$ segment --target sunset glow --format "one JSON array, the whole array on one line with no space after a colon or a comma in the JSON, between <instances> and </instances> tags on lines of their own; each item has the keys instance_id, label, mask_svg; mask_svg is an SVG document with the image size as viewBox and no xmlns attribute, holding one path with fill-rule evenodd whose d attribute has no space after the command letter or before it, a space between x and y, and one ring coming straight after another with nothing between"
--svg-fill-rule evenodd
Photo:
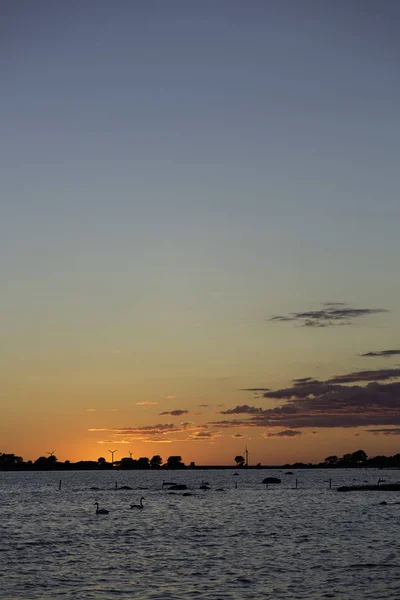
<instances>
[{"instance_id":1,"label":"sunset glow","mask_svg":"<svg viewBox=\"0 0 400 600\"><path fill-rule=\"evenodd\" d=\"M400 88L398 74L398 35L385 13L354 18L351 3L335 9L293 12L283 3L224 3L186 3L178 9L161 2L153 13L147 3L102 3L96 12L89 2L72 9L64 2L42 13L32 2L8 11L4 38L2 114L0 257L2 279L0 371L0 451L32 460L55 449L59 461L95 460L115 449L115 458L181 455L185 464L229 465L248 448L250 465L313 462L363 448L369 456L397 453L400 436L400 296L398 219L400 215L398 164Z\"/></svg>"}]
</instances>

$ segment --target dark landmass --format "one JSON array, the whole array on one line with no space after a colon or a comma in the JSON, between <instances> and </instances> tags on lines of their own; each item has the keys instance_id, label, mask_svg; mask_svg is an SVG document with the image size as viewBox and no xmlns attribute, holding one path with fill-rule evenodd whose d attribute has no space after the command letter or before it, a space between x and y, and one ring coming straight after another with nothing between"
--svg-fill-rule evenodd
<instances>
[{"instance_id":1,"label":"dark landmass","mask_svg":"<svg viewBox=\"0 0 400 600\"><path fill-rule=\"evenodd\" d=\"M341 486L336 489L340 492L359 491L400 491L400 483L385 484L387 483L379 483L377 484L351 485L349 486Z\"/></svg>"},{"instance_id":2,"label":"dark landmass","mask_svg":"<svg viewBox=\"0 0 400 600\"><path fill-rule=\"evenodd\" d=\"M199 470L220 469L242 470L251 469L313 469L362 468L400 469L400 453L393 456L377 456L370 459L362 449L350 454L345 454L341 457L333 455L329 456L319 463L305 463L297 462L292 464L274 465L246 465L244 458L240 456L234 457L235 465L216 465L200 466L192 462L188 465L182 462L181 456L170 456L165 463L160 456L156 455L151 458L143 457L136 459L125 457L120 460L108 463L105 458L101 457L96 461L85 461L71 462L67 460L63 462L58 461L57 457L52 454L48 456L42 456L34 461L24 461L22 457L12 454L0 453L0 471L38 471L57 470L61 471L92 470L164 470L195 469Z\"/></svg>"}]
</instances>

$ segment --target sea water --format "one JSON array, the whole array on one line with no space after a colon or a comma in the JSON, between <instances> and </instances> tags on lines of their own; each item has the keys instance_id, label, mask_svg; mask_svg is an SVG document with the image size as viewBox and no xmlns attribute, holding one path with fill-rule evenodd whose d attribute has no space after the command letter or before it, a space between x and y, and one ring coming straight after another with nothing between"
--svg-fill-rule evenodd
<instances>
[{"instance_id":1,"label":"sea water","mask_svg":"<svg viewBox=\"0 0 400 600\"><path fill-rule=\"evenodd\" d=\"M381 478L389 482L400 481L400 472L371 470L299 470L290 475L278 470L227 470L38 472L0 472L0 599L120 599L165 600L197 599L224 600L263 599L317 599L330 598L358 600L400 599L400 493L380 491L340 493L335 488L340 485L368 482L375 483ZM162 480L186 484L192 495L183 497L183 492L170 493ZM261 481L268 476L280 477L283 483L266 487ZM96 515L95 502L109 511L109 515ZM131 509L130 504L138 502L143 495L144 510ZM115 489L116 483L134 488L130 490ZM200 490L203 481L208 481L210 490Z\"/></svg>"}]
</instances>

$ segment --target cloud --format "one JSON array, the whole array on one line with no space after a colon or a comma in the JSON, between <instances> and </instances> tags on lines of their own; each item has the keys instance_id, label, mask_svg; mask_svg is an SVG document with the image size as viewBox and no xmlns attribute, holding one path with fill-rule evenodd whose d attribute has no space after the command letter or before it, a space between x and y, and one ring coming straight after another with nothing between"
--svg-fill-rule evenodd
<instances>
[{"instance_id":1,"label":"cloud","mask_svg":"<svg viewBox=\"0 0 400 600\"><path fill-rule=\"evenodd\" d=\"M91 428L87 430L90 432L102 432L111 431L107 428Z\"/></svg>"},{"instance_id":2,"label":"cloud","mask_svg":"<svg viewBox=\"0 0 400 600\"><path fill-rule=\"evenodd\" d=\"M274 322L292 322L297 323L304 327L317 327L321 328L340 325L351 325L355 319L362 317L380 313L386 313L390 311L379 308L354 308L347 306L343 303L324 303L322 309L310 311L290 313L289 315L278 315L270 317L269 321Z\"/></svg>"},{"instance_id":3,"label":"cloud","mask_svg":"<svg viewBox=\"0 0 400 600\"><path fill-rule=\"evenodd\" d=\"M339 384L347 383L351 383L361 381L382 381L400 377L400 367L395 369L388 369L370 370L348 373L348 374L336 376L331 379L327 380L327 383L341 383Z\"/></svg>"},{"instance_id":4,"label":"cloud","mask_svg":"<svg viewBox=\"0 0 400 600\"><path fill-rule=\"evenodd\" d=\"M371 433L375 435L379 435L392 436L400 435L400 428L385 428L381 429L378 429L366 430L367 433Z\"/></svg>"},{"instance_id":5,"label":"cloud","mask_svg":"<svg viewBox=\"0 0 400 600\"><path fill-rule=\"evenodd\" d=\"M242 434L236 433L237 434L232 434L232 436L230 437L235 438L239 438L246 437Z\"/></svg>"},{"instance_id":6,"label":"cloud","mask_svg":"<svg viewBox=\"0 0 400 600\"><path fill-rule=\"evenodd\" d=\"M335 307L346 306L346 303L342 302L325 302L321 305L328 307Z\"/></svg>"},{"instance_id":7,"label":"cloud","mask_svg":"<svg viewBox=\"0 0 400 600\"><path fill-rule=\"evenodd\" d=\"M233 420L228 420L210 421L208 425L217 426L221 428L247 428L256 426L254 425L253 425L251 420L242 419L231 419Z\"/></svg>"},{"instance_id":8,"label":"cloud","mask_svg":"<svg viewBox=\"0 0 400 600\"><path fill-rule=\"evenodd\" d=\"M247 405L243 405L241 406L236 406L235 408L226 410L227 411L221 411L220 414L242 414L246 413L249 414L262 413L263 409L262 408L258 408Z\"/></svg>"},{"instance_id":9,"label":"cloud","mask_svg":"<svg viewBox=\"0 0 400 600\"><path fill-rule=\"evenodd\" d=\"M272 433L268 432L264 434L265 439L266 438L277 437L287 438L299 436L303 434L301 431L288 429L289 430L284 430L277 433Z\"/></svg>"},{"instance_id":10,"label":"cloud","mask_svg":"<svg viewBox=\"0 0 400 600\"><path fill-rule=\"evenodd\" d=\"M373 351L361 354L358 356L365 357L389 357L393 356L400 355L400 350L392 349L391 350L387 350L377 351L373 352Z\"/></svg>"},{"instance_id":11,"label":"cloud","mask_svg":"<svg viewBox=\"0 0 400 600\"><path fill-rule=\"evenodd\" d=\"M211 405L205 404L200 404L197 406L202 407L208 407Z\"/></svg>"},{"instance_id":12,"label":"cloud","mask_svg":"<svg viewBox=\"0 0 400 600\"><path fill-rule=\"evenodd\" d=\"M156 405L159 403L157 402L147 401L143 401L141 402L137 402L136 405Z\"/></svg>"},{"instance_id":13,"label":"cloud","mask_svg":"<svg viewBox=\"0 0 400 600\"><path fill-rule=\"evenodd\" d=\"M289 388L285 388L264 393L264 398L277 399L285 399L289 400L293 398L306 398L310 396L316 396L331 391L340 386L334 386L322 381L312 380L311 381L302 383Z\"/></svg>"},{"instance_id":14,"label":"cloud","mask_svg":"<svg viewBox=\"0 0 400 600\"><path fill-rule=\"evenodd\" d=\"M159 413L160 416L167 415L176 416L180 416L184 414L188 414L189 411L187 410L175 410L171 411L165 411L161 413Z\"/></svg>"},{"instance_id":15,"label":"cloud","mask_svg":"<svg viewBox=\"0 0 400 600\"><path fill-rule=\"evenodd\" d=\"M100 440L96 442L99 444L129 444L129 441L125 440L119 440L111 439L113 440L107 439L109 440Z\"/></svg>"},{"instance_id":16,"label":"cloud","mask_svg":"<svg viewBox=\"0 0 400 600\"><path fill-rule=\"evenodd\" d=\"M365 386L357 385L334 385L324 382L320 382L264 393L265 397L281 399L285 401L281 406L269 409L265 409L246 405L236 407L220 414L248 415L248 419L243 419L214 421L208 424L221 428L282 427L289 429L369 426L378 425L400 425L400 382L382 383L372 381Z\"/></svg>"},{"instance_id":17,"label":"cloud","mask_svg":"<svg viewBox=\"0 0 400 600\"><path fill-rule=\"evenodd\" d=\"M170 423L168 424L159 424L147 426L143 426L135 428L131 427L115 428L102 428L98 429L94 428L88 429L89 432L107 432L119 435L133 436L145 434L148 435L157 435L167 433L172 433L184 431L184 429L177 427Z\"/></svg>"},{"instance_id":18,"label":"cloud","mask_svg":"<svg viewBox=\"0 0 400 600\"><path fill-rule=\"evenodd\" d=\"M270 388L265 387L261 387L259 388L243 388L238 391L242 391L257 392L262 392L269 391Z\"/></svg>"},{"instance_id":19,"label":"cloud","mask_svg":"<svg viewBox=\"0 0 400 600\"><path fill-rule=\"evenodd\" d=\"M222 436L224 435L217 431L202 431L191 434L189 437L190 440L195 440L199 441L202 440L202 441L213 440L217 438L224 437Z\"/></svg>"},{"instance_id":20,"label":"cloud","mask_svg":"<svg viewBox=\"0 0 400 600\"><path fill-rule=\"evenodd\" d=\"M177 396L171 395L167 396L164 398L167 400L173 399Z\"/></svg>"},{"instance_id":21,"label":"cloud","mask_svg":"<svg viewBox=\"0 0 400 600\"><path fill-rule=\"evenodd\" d=\"M99 443L128 443L140 441L141 442L154 442L170 443L174 441L184 442L185 441L192 441L194 434L208 430L207 424L197 425L191 422L183 422L180 426L176 426L171 423L167 424L161 424L142 426L136 428L132 427L110 428L92 428L87 431L96 433L101 432L105 432L109 435L109 439L100 441ZM186 435L190 434L189 438L183 438L179 437L180 433ZM215 431L213 437L217 437ZM202 439L201 435L198 439ZM207 439L209 436L205 436Z\"/></svg>"},{"instance_id":22,"label":"cloud","mask_svg":"<svg viewBox=\"0 0 400 600\"><path fill-rule=\"evenodd\" d=\"M86 408L85 411L88 412L96 412L96 409L94 408Z\"/></svg>"},{"instance_id":23,"label":"cloud","mask_svg":"<svg viewBox=\"0 0 400 600\"><path fill-rule=\"evenodd\" d=\"M164 438L140 438L139 441L146 443L172 443L173 440L168 439Z\"/></svg>"}]
</instances>

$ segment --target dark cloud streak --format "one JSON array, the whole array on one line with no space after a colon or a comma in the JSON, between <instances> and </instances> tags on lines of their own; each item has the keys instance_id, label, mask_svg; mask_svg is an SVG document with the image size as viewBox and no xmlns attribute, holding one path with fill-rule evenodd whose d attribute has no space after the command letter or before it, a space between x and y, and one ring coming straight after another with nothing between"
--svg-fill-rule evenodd
<instances>
[{"instance_id":1,"label":"dark cloud streak","mask_svg":"<svg viewBox=\"0 0 400 600\"><path fill-rule=\"evenodd\" d=\"M355 319L362 317L380 313L386 313L390 311L379 308L354 308L346 306L344 303L324 303L324 308L317 310L291 313L288 315L282 315L272 316L268 321L275 322L294 322L299 324L304 327L317 327L321 328L340 325L351 325Z\"/></svg>"},{"instance_id":2,"label":"dark cloud streak","mask_svg":"<svg viewBox=\"0 0 400 600\"><path fill-rule=\"evenodd\" d=\"M388 369L370 370L348 373L348 374L336 376L328 380L327 379L327 383L337 383L341 384L346 383L351 383L361 381L384 381L386 380L400 377L400 368L396 368L394 369Z\"/></svg>"},{"instance_id":3,"label":"dark cloud streak","mask_svg":"<svg viewBox=\"0 0 400 600\"><path fill-rule=\"evenodd\" d=\"M373 351L361 354L359 355L362 357L389 357L393 356L400 355L400 350L392 349L391 350L387 350L377 351L373 352Z\"/></svg>"},{"instance_id":4,"label":"dark cloud streak","mask_svg":"<svg viewBox=\"0 0 400 600\"><path fill-rule=\"evenodd\" d=\"M290 430L284 430L277 433L269 433L269 432L264 434L264 437L268 438L275 437L279 437L283 438L288 437L288 438L292 437L296 437L304 434L303 433L303 432L296 430L292 430L288 429Z\"/></svg>"}]
</instances>

